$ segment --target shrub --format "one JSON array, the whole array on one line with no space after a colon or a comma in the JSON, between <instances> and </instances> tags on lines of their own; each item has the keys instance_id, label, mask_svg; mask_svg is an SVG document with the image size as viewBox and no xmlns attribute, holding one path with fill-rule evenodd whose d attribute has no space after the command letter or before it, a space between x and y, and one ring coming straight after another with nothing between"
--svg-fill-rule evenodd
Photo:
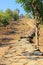
<instances>
[{"instance_id":1,"label":"shrub","mask_svg":"<svg viewBox=\"0 0 43 65\"><path fill-rule=\"evenodd\" d=\"M18 18L18 14L14 14L14 16L13 16L15 21L17 21L19 17Z\"/></svg>"},{"instance_id":2,"label":"shrub","mask_svg":"<svg viewBox=\"0 0 43 65\"><path fill-rule=\"evenodd\" d=\"M18 10L14 10L13 13L13 17L15 21L17 21L19 17L19 13Z\"/></svg>"},{"instance_id":3,"label":"shrub","mask_svg":"<svg viewBox=\"0 0 43 65\"><path fill-rule=\"evenodd\" d=\"M6 20L8 19L3 19L2 23L4 27L10 23Z\"/></svg>"}]
</instances>

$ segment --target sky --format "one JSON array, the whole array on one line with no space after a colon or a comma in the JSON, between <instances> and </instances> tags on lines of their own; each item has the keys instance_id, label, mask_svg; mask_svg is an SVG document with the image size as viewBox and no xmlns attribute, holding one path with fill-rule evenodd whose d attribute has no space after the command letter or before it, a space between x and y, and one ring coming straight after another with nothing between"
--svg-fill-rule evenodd
<instances>
[{"instance_id":1,"label":"sky","mask_svg":"<svg viewBox=\"0 0 43 65\"><path fill-rule=\"evenodd\" d=\"M9 8L12 10L19 9L20 10L20 14L25 14L25 12L23 8L22 9L21 5L16 3L15 0L0 0L0 10L1 10L5 11L8 7Z\"/></svg>"}]
</instances>

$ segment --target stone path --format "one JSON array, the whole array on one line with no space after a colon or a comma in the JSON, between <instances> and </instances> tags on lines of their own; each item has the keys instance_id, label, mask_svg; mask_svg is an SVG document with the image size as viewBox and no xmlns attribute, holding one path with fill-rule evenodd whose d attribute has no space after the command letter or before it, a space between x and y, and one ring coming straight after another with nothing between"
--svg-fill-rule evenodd
<instances>
[{"instance_id":1,"label":"stone path","mask_svg":"<svg viewBox=\"0 0 43 65\"><path fill-rule=\"evenodd\" d=\"M30 42L26 40L28 39L21 39L21 40L14 43L15 44L10 45L8 49L5 53L5 55L1 58L0 59L0 65L43 65L43 57L42 57L38 58L40 57L35 58L34 56L30 56L29 53L32 52L33 52L34 48L34 46L33 45L29 43Z\"/></svg>"}]
</instances>

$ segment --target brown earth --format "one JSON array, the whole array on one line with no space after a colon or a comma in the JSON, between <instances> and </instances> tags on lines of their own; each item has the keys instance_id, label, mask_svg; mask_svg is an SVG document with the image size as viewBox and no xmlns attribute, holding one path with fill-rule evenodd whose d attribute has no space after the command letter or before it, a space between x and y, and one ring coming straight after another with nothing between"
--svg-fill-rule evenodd
<instances>
[{"instance_id":1,"label":"brown earth","mask_svg":"<svg viewBox=\"0 0 43 65\"><path fill-rule=\"evenodd\" d=\"M20 39L20 37L24 36L28 36L30 31L36 26L34 26L35 20L30 19L26 18L22 18L24 19L20 19L20 20L16 22L12 21L14 22L12 23L6 27L0 27L0 65L43 65L43 57L42 56L38 57L40 56L36 57L37 56L31 56L30 57L29 52L33 52L34 48L34 43L31 44L31 42L30 44L28 40L27 42L27 38ZM40 29L40 49L43 53L43 26L41 26Z\"/></svg>"}]
</instances>

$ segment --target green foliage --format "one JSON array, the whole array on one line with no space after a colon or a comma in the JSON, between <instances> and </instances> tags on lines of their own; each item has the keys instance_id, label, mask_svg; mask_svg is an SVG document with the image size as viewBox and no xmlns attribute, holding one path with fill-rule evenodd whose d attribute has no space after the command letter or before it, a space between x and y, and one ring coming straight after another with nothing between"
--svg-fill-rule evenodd
<instances>
[{"instance_id":1,"label":"green foliage","mask_svg":"<svg viewBox=\"0 0 43 65\"><path fill-rule=\"evenodd\" d=\"M8 19L4 14L3 16L2 23L4 27L9 24Z\"/></svg>"},{"instance_id":2,"label":"green foliage","mask_svg":"<svg viewBox=\"0 0 43 65\"><path fill-rule=\"evenodd\" d=\"M18 14L14 14L14 16L13 16L15 21L19 20L18 19Z\"/></svg>"},{"instance_id":3,"label":"green foliage","mask_svg":"<svg viewBox=\"0 0 43 65\"><path fill-rule=\"evenodd\" d=\"M43 0L16 0L16 2L22 5L25 11L29 13L30 12L32 11L32 14L35 16L33 17L37 17L37 19L41 21L42 20L43 22Z\"/></svg>"},{"instance_id":4,"label":"green foliage","mask_svg":"<svg viewBox=\"0 0 43 65\"><path fill-rule=\"evenodd\" d=\"M2 20L3 13L2 10L0 10L0 23Z\"/></svg>"},{"instance_id":5,"label":"green foliage","mask_svg":"<svg viewBox=\"0 0 43 65\"><path fill-rule=\"evenodd\" d=\"M17 9L13 11L13 17L15 21L17 21L19 17L19 11Z\"/></svg>"},{"instance_id":6,"label":"green foliage","mask_svg":"<svg viewBox=\"0 0 43 65\"><path fill-rule=\"evenodd\" d=\"M0 24L1 26L5 26L9 24L10 22L11 24L10 20L11 22L14 18L15 21L17 21L19 17L19 10L17 9L13 11L9 9L7 9L4 13L1 9L0 12Z\"/></svg>"},{"instance_id":7,"label":"green foliage","mask_svg":"<svg viewBox=\"0 0 43 65\"><path fill-rule=\"evenodd\" d=\"M32 19L34 18L31 12L28 14L27 12L25 16Z\"/></svg>"},{"instance_id":8,"label":"green foliage","mask_svg":"<svg viewBox=\"0 0 43 65\"><path fill-rule=\"evenodd\" d=\"M1 9L0 12L0 25L3 26L1 25L5 26L8 25L8 19L6 14L5 16L5 14Z\"/></svg>"},{"instance_id":9,"label":"green foliage","mask_svg":"<svg viewBox=\"0 0 43 65\"><path fill-rule=\"evenodd\" d=\"M13 17L13 11L12 13L11 9L7 9L5 12L5 16L6 14L8 19L9 18L10 21Z\"/></svg>"},{"instance_id":10,"label":"green foliage","mask_svg":"<svg viewBox=\"0 0 43 65\"><path fill-rule=\"evenodd\" d=\"M22 4L21 6L23 6L23 7L26 12L30 12L31 11L31 7L30 4L31 0L16 0L16 2Z\"/></svg>"}]
</instances>

